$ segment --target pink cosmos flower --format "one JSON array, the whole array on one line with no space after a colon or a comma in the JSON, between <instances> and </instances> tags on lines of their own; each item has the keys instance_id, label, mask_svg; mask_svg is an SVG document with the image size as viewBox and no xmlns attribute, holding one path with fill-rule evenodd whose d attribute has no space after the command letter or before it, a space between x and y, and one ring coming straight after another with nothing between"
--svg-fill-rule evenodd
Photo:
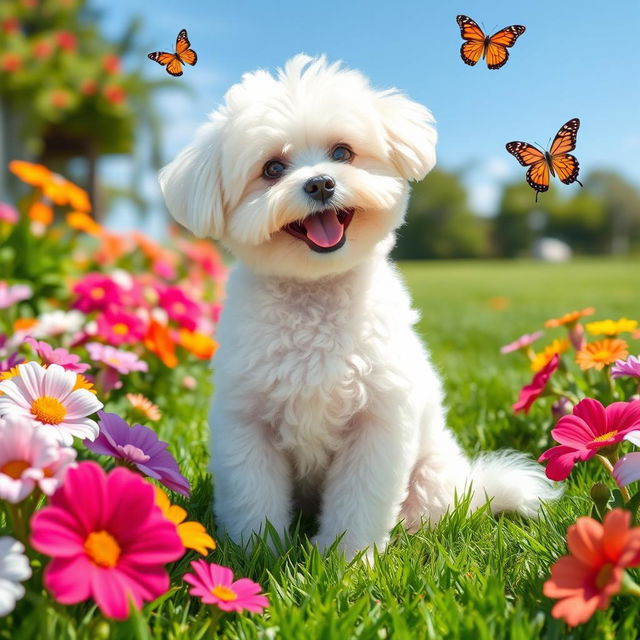
<instances>
[{"instance_id":1,"label":"pink cosmos flower","mask_svg":"<svg viewBox=\"0 0 640 640\"><path fill-rule=\"evenodd\" d=\"M544 335L544 331L538 331L531 334L525 334L513 342L501 347L500 352L501 354L505 354L513 352L527 347Z\"/></svg>"},{"instance_id":2,"label":"pink cosmos flower","mask_svg":"<svg viewBox=\"0 0 640 640\"><path fill-rule=\"evenodd\" d=\"M640 480L640 452L632 452L627 454L617 461L613 469L613 474L615 479L619 486L624 487L631 483ZM624 439L632 443L637 447L640 447L640 430L635 430L626 434Z\"/></svg>"},{"instance_id":3,"label":"pink cosmos flower","mask_svg":"<svg viewBox=\"0 0 640 640\"><path fill-rule=\"evenodd\" d=\"M560 444L544 452L539 458L539 462L547 461L546 474L551 480L562 481L568 477L577 461L585 461L596 455L599 449L617 444L630 432L640 428L640 401L628 402L616 402L606 407L596 400L587 397L575 406L572 414L562 417L552 431L553 438Z\"/></svg>"},{"instance_id":4,"label":"pink cosmos flower","mask_svg":"<svg viewBox=\"0 0 640 640\"><path fill-rule=\"evenodd\" d=\"M103 310L111 306L120 306L123 302L120 288L116 282L109 277L101 273L89 273L73 286L73 291L78 297L72 306L86 313L98 310Z\"/></svg>"},{"instance_id":5,"label":"pink cosmos flower","mask_svg":"<svg viewBox=\"0 0 640 640\"><path fill-rule=\"evenodd\" d=\"M168 488L189 497L190 491L189 481L180 473L178 464L174 457L167 450L168 444L160 440L153 430L137 423L131 427L115 413L98 412L100 427L100 433L94 441L84 441L85 446L95 453L110 456L126 462L135 467L142 473L157 480Z\"/></svg>"},{"instance_id":6,"label":"pink cosmos flower","mask_svg":"<svg viewBox=\"0 0 640 640\"><path fill-rule=\"evenodd\" d=\"M40 428L34 428L31 421L21 416L9 414L4 419L0 418L0 498L14 504L20 502L37 487L46 495L52 495L62 483L68 468L74 464L77 452L72 448L60 447L53 436Z\"/></svg>"},{"instance_id":7,"label":"pink cosmos flower","mask_svg":"<svg viewBox=\"0 0 640 640\"><path fill-rule=\"evenodd\" d=\"M145 324L137 315L121 310L108 309L97 317L97 334L106 341L115 346L140 342L144 336L146 329Z\"/></svg>"},{"instance_id":8,"label":"pink cosmos flower","mask_svg":"<svg viewBox=\"0 0 640 640\"><path fill-rule=\"evenodd\" d=\"M148 364L141 360L135 353L118 349L109 345L94 342L90 342L85 345L91 359L106 365L104 372L100 380L100 385L104 391L108 391L114 388L119 388L123 385L119 379L119 375L125 375L135 371L148 372Z\"/></svg>"},{"instance_id":9,"label":"pink cosmos flower","mask_svg":"<svg viewBox=\"0 0 640 640\"><path fill-rule=\"evenodd\" d=\"M76 388L77 374L65 370L57 364L52 364L45 368L33 361L18 365L18 375L0 382L0 417L5 417L9 414L19 415L28 419L34 427L39 427L49 432L61 445L70 446L73 442L73 437L77 436L94 440L99 430L97 423L87 417L103 407L102 403L88 389Z\"/></svg>"},{"instance_id":10,"label":"pink cosmos flower","mask_svg":"<svg viewBox=\"0 0 640 640\"><path fill-rule=\"evenodd\" d=\"M213 563L209 564L203 560L190 562L195 574L188 573L184 575L184 581L193 586L188 593L193 596L199 596L204 604L215 604L222 610L227 612L232 611L239 612L245 610L258 613L262 612L269 603L267 598L259 593L261 589L260 585L248 579L240 579L234 582L231 569Z\"/></svg>"},{"instance_id":11,"label":"pink cosmos flower","mask_svg":"<svg viewBox=\"0 0 640 640\"><path fill-rule=\"evenodd\" d=\"M615 362L611 368L610 373L611 377L616 378L626 376L640 378L640 356L630 356L625 360L619 360Z\"/></svg>"},{"instance_id":12,"label":"pink cosmos flower","mask_svg":"<svg viewBox=\"0 0 640 640\"><path fill-rule=\"evenodd\" d=\"M72 354L63 348L53 348L47 343L43 341L38 341L28 335L24 340L34 349L44 365L57 364L66 370L78 373L82 373L89 369L90 365L80 362L80 356L76 354Z\"/></svg>"},{"instance_id":13,"label":"pink cosmos flower","mask_svg":"<svg viewBox=\"0 0 640 640\"><path fill-rule=\"evenodd\" d=\"M201 314L200 306L192 300L178 287L168 287L163 291L159 292L159 298L158 305L167 312L170 319L177 323L182 327L192 331L196 330L198 318Z\"/></svg>"},{"instance_id":14,"label":"pink cosmos flower","mask_svg":"<svg viewBox=\"0 0 640 640\"><path fill-rule=\"evenodd\" d=\"M71 605L93 597L104 616L121 620L128 617L130 600L138 610L145 601L151 601L169 590L169 578L164 565L181 557L185 550L177 534L175 525L164 517L155 503L153 486L128 469L118 468L108 474L95 462L84 462L68 471L65 483L51 498L48 506L35 513L31 521L31 543L36 550L53 558L44 571L44 584L58 602Z\"/></svg>"},{"instance_id":15,"label":"pink cosmos flower","mask_svg":"<svg viewBox=\"0 0 640 640\"><path fill-rule=\"evenodd\" d=\"M18 302L28 299L32 296L32 289L27 285L20 284L10 285L4 281L0 281L0 309L4 309L14 305Z\"/></svg>"},{"instance_id":16,"label":"pink cosmos flower","mask_svg":"<svg viewBox=\"0 0 640 640\"><path fill-rule=\"evenodd\" d=\"M544 391L549 380L558 367L560 359L558 354L555 354L547 364L538 372L534 376L531 383L523 387L520 392L518 400L512 407L515 413L517 413L524 410L525 414L529 412L530 408L535 401Z\"/></svg>"},{"instance_id":17,"label":"pink cosmos flower","mask_svg":"<svg viewBox=\"0 0 640 640\"><path fill-rule=\"evenodd\" d=\"M10 224L14 224L18 221L19 217L19 213L14 207L9 204L0 201L0 221L8 222Z\"/></svg>"}]
</instances>

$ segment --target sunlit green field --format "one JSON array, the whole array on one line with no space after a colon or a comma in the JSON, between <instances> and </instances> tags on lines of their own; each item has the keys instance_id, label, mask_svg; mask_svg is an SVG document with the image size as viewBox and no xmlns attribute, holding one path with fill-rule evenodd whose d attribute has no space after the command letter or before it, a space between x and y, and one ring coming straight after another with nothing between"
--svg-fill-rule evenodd
<instances>
[{"instance_id":1,"label":"sunlit green field","mask_svg":"<svg viewBox=\"0 0 640 640\"><path fill-rule=\"evenodd\" d=\"M249 555L224 538L209 558L261 583L272 604L262 616L225 616L214 633L208 615L180 586L169 599L124 624L97 620L88 604L60 610L45 620L24 620L21 628L0 633L3 638L189 638L280 638L288 640L467 638L471 640L530 640L534 638L636 638L640 627L640 603L619 597L613 606L567 636L567 626L549 616L552 603L540 594L551 563L565 551L566 528L589 510L588 488L600 472L596 464L577 467L567 484L566 495L535 523L510 516L491 517L484 510L467 517L463 504L434 530L424 530L410 537L398 526L388 550L372 569L357 560L348 566L335 552L323 559L309 547L305 534L297 529L277 557L261 541ZM532 375L520 354L499 355L499 346L542 326L545 320L578 308L596 306L596 318L627 316L640 319L640 264L632 262L590 261L564 265L548 265L526 262L476 263L416 263L400 265L422 316L419 329L429 344L436 364L446 380L450 423L469 453L500 447L519 447L537 456L547 445L551 421L546 404L535 405L529 416L514 416L510 407L521 387ZM181 404L176 389L157 389L158 395L173 396L181 411L161 426L160 435L170 440L184 471L196 485L189 515L206 523L215 534L210 508L211 485L205 470L207 459L206 397L190 408ZM174 571L174 584L187 567L186 558ZM563 334L558 328L540 342ZM640 351L640 341L635 342L634 354Z\"/></svg>"}]
</instances>

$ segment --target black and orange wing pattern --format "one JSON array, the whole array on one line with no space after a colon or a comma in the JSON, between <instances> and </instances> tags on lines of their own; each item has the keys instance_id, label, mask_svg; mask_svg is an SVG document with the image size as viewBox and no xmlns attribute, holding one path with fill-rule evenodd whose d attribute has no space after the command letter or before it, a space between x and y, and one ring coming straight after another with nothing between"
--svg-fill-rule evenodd
<instances>
[{"instance_id":1,"label":"black and orange wing pattern","mask_svg":"<svg viewBox=\"0 0 640 640\"><path fill-rule=\"evenodd\" d=\"M549 186L549 166L545 154L533 146L528 143L519 141L514 141L506 144L506 148L509 153L515 156L521 165L530 167L526 175L527 182L536 192L536 202L537 200L537 194L548 190Z\"/></svg>"},{"instance_id":2,"label":"black and orange wing pattern","mask_svg":"<svg viewBox=\"0 0 640 640\"><path fill-rule=\"evenodd\" d=\"M149 58L166 67L166 71L171 75L175 77L183 75L182 67L184 63L194 66L197 61L197 55L195 51L191 49L186 29L182 29L179 33L176 42L176 51L174 54L166 52L153 52L148 54Z\"/></svg>"},{"instance_id":3,"label":"black and orange wing pattern","mask_svg":"<svg viewBox=\"0 0 640 640\"><path fill-rule=\"evenodd\" d=\"M503 66L508 59L509 55L507 48L512 47L516 40L526 29L521 25L514 25L506 27L488 38L476 22L467 16L458 15L456 19L461 31L461 36L465 41L461 47L460 53L464 62L471 66L475 65L481 57L486 58L489 69L497 69Z\"/></svg>"}]
</instances>

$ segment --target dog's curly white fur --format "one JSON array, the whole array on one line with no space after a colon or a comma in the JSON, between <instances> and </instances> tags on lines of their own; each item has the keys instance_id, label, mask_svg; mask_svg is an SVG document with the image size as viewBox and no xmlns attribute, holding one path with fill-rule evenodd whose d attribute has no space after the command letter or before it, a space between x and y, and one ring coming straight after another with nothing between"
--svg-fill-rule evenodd
<instances>
[{"instance_id":1,"label":"dog's curly white fur","mask_svg":"<svg viewBox=\"0 0 640 640\"><path fill-rule=\"evenodd\" d=\"M169 209L176 219L196 233L219 239L239 259L228 282L228 296L218 331L220 347L215 357L215 395L211 412L212 464L215 482L215 512L219 526L235 540L246 541L268 521L281 533L290 525L297 500L320 504L318 543L324 549L342 535L340 546L349 558L362 549L385 548L391 528L400 519L413 531L424 521L436 522L453 503L455 494L473 488L472 508L491 498L493 510L513 510L529 516L536 514L541 500L556 496L538 465L515 451L485 455L470 464L446 425L441 382L413 326L417 317L400 276L388 259L396 229L401 225L407 205L410 180L421 180L435 165L436 132L430 111L393 90L375 91L359 72L298 54L274 77L263 70L247 75L227 92L224 103L199 131L193 143L161 172L161 185ZM303 188L314 176L329 176L327 199L315 199ZM279 162L277 180L264 175L263 166L274 159ZM311 215L327 231L313 233ZM332 158L335 146L346 146L352 157L342 151ZM300 235L287 231L297 222ZM339 210L352 214L349 224Z\"/></svg>"}]
</instances>

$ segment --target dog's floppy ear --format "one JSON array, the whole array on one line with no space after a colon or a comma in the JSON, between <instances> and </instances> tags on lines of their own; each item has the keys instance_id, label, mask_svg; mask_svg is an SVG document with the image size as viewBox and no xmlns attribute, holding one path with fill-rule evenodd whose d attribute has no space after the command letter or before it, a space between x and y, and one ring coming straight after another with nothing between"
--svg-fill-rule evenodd
<instances>
[{"instance_id":1,"label":"dog's floppy ear","mask_svg":"<svg viewBox=\"0 0 640 640\"><path fill-rule=\"evenodd\" d=\"M222 235L224 226L223 205L223 194L221 180L221 134L222 122L214 121L205 124L199 129L193 142L179 153L177 157L160 171L159 177L161 189L168 209L175 219L198 236L208 236L218 240Z\"/></svg>"},{"instance_id":2,"label":"dog's floppy ear","mask_svg":"<svg viewBox=\"0 0 640 640\"><path fill-rule=\"evenodd\" d=\"M381 114L387 140L391 148L391 159L402 177L408 180L421 180L435 166L437 134L432 114L426 107L409 99L393 89L379 93L378 98L378 107Z\"/></svg>"}]
</instances>

